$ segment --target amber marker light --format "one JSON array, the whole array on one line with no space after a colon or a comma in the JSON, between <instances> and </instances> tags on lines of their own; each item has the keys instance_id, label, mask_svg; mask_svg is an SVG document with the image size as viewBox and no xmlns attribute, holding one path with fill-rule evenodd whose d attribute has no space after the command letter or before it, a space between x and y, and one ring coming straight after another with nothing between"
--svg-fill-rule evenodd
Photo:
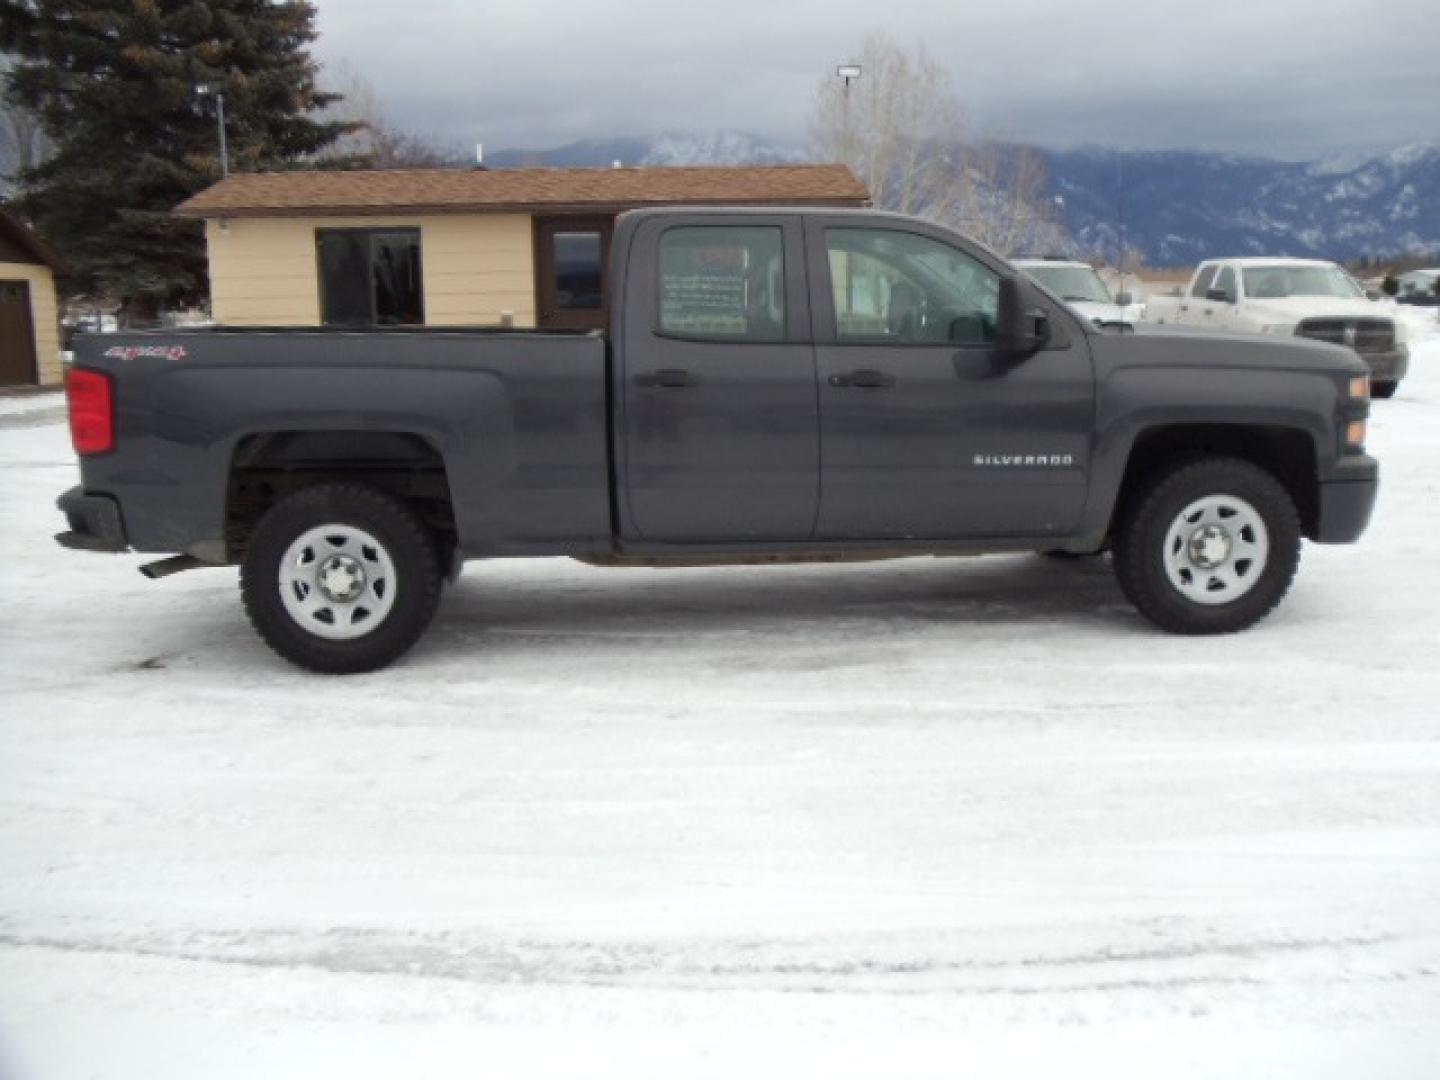
<instances>
[{"instance_id":1,"label":"amber marker light","mask_svg":"<svg viewBox=\"0 0 1440 1080\"><path fill-rule=\"evenodd\" d=\"M1346 431L1346 442L1349 447L1357 449L1363 447L1366 436L1366 421L1362 420L1349 421Z\"/></svg>"},{"instance_id":2,"label":"amber marker light","mask_svg":"<svg viewBox=\"0 0 1440 1080\"><path fill-rule=\"evenodd\" d=\"M1368 375L1360 375L1352 378L1349 383L1349 396L1353 399L1369 399L1371 395L1370 386L1370 380Z\"/></svg>"}]
</instances>

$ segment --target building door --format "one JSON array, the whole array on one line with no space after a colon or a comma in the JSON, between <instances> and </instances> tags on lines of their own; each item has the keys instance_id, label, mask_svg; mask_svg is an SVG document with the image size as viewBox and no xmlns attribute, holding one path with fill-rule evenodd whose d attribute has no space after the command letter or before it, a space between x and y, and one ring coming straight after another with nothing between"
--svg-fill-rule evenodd
<instances>
[{"instance_id":1,"label":"building door","mask_svg":"<svg viewBox=\"0 0 1440 1080\"><path fill-rule=\"evenodd\" d=\"M0 281L0 386L31 385L38 383L38 377L34 330L31 314L28 282L20 281Z\"/></svg>"},{"instance_id":2,"label":"building door","mask_svg":"<svg viewBox=\"0 0 1440 1080\"><path fill-rule=\"evenodd\" d=\"M537 324L541 329L604 329L608 319L608 290L607 271L614 218L607 217L573 217L536 219Z\"/></svg>"}]
</instances>

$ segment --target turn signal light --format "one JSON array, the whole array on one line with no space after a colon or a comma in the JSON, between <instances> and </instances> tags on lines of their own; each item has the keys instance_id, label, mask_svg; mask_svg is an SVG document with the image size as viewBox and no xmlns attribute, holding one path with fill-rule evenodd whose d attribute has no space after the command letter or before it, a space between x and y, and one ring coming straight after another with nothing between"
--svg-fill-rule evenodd
<instances>
[{"instance_id":1,"label":"turn signal light","mask_svg":"<svg viewBox=\"0 0 1440 1080\"><path fill-rule=\"evenodd\" d=\"M1349 396L1353 399L1367 399L1371 398L1370 381L1368 374L1354 377L1349 381Z\"/></svg>"},{"instance_id":2,"label":"turn signal light","mask_svg":"<svg viewBox=\"0 0 1440 1080\"><path fill-rule=\"evenodd\" d=\"M66 390L73 447L78 455L90 455L106 453L114 449L114 420L112 382L109 375L84 369L71 369L66 380Z\"/></svg>"},{"instance_id":3,"label":"turn signal light","mask_svg":"<svg viewBox=\"0 0 1440 1080\"><path fill-rule=\"evenodd\" d=\"M1367 430L1366 420L1355 420L1348 423L1346 431L1346 442L1349 447L1357 449L1364 446Z\"/></svg>"}]
</instances>

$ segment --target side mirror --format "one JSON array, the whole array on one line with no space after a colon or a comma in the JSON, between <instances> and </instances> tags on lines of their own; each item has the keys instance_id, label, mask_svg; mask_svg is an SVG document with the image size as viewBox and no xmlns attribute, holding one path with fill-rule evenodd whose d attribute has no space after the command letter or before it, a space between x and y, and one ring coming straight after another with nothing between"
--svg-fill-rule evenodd
<instances>
[{"instance_id":1,"label":"side mirror","mask_svg":"<svg viewBox=\"0 0 1440 1080\"><path fill-rule=\"evenodd\" d=\"M1207 300L1226 303L1234 303L1234 300L1226 290L1214 287L1207 289L1206 296Z\"/></svg>"},{"instance_id":2,"label":"side mirror","mask_svg":"<svg viewBox=\"0 0 1440 1080\"><path fill-rule=\"evenodd\" d=\"M1018 278L1009 277L1001 279L999 290L995 350L999 357L1007 359L1023 359L1040 350L1050 340L1051 334L1048 315L1034 300Z\"/></svg>"},{"instance_id":3,"label":"side mirror","mask_svg":"<svg viewBox=\"0 0 1440 1080\"><path fill-rule=\"evenodd\" d=\"M1121 291L1115 297L1115 303L1120 306L1130 306L1134 301L1133 295L1127 291Z\"/></svg>"},{"instance_id":4,"label":"side mirror","mask_svg":"<svg viewBox=\"0 0 1440 1080\"><path fill-rule=\"evenodd\" d=\"M1368 300L1375 301L1383 299L1385 294L1381 290L1371 287L1365 289L1365 295Z\"/></svg>"}]
</instances>

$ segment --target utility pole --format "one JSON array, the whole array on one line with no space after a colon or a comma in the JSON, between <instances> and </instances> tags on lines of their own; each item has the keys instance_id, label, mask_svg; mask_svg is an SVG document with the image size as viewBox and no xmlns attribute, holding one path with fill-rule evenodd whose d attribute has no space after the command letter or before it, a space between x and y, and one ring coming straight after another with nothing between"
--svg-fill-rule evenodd
<instances>
[{"instance_id":1,"label":"utility pole","mask_svg":"<svg viewBox=\"0 0 1440 1080\"><path fill-rule=\"evenodd\" d=\"M1123 150L1116 149L1117 179L1116 201L1117 211L1117 233L1118 241L1117 264L1120 291L1124 291L1125 235L1124 200Z\"/></svg>"}]
</instances>

